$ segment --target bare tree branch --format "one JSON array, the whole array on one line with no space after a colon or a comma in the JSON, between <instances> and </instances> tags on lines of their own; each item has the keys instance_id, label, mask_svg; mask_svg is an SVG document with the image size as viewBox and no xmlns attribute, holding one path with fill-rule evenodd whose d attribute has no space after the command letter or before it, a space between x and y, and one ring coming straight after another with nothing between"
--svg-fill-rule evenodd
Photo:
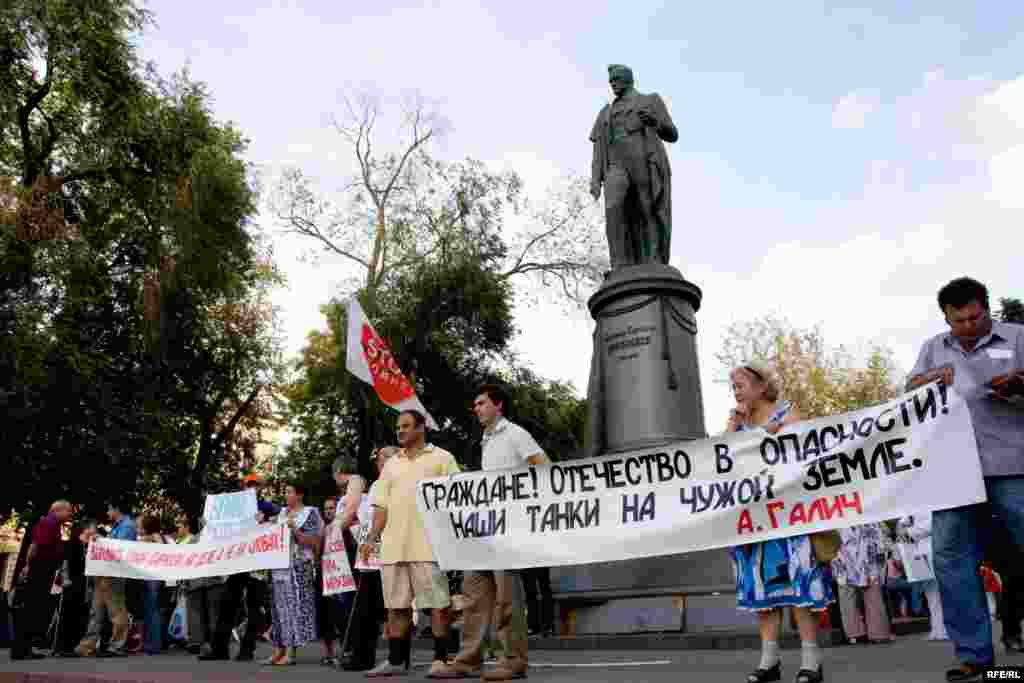
<instances>
[{"instance_id":1,"label":"bare tree branch","mask_svg":"<svg viewBox=\"0 0 1024 683\"><path fill-rule=\"evenodd\" d=\"M364 267L369 267L369 262L359 256L337 246L334 241L325 236L315 224L299 216L292 215L282 217L292 225L291 232L313 238L321 242L327 249L336 254L354 261Z\"/></svg>"}]
</instances>

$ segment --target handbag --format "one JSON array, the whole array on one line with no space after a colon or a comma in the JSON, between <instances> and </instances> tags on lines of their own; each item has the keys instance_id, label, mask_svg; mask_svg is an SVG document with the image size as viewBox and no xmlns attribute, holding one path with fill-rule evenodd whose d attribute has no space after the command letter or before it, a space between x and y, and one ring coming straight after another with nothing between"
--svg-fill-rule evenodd
<instances>
[{"instance_id":1,"label":"handbag","mask_svg":"<svg viewBox=\"0 0 1024 683\"><path fill-rule=\"evenodd\" d=\"M842 542L841 536L837 530L818 531L810 534L810 539L818 562L823 564L830 562L838 555Z\"/></svg>"},{"instance_id":2,"label":"handbag","mask_svg":"<svg viewBox=\"0 0 1024 683\"><path fill-rule=\"evenodd\" d=\"M931 561L930 539L925 539L916 543L899 543L895 544L900 556L905 573L908 582L917 582L934 580L935 576Z\"/></svg>"}]
</instances>

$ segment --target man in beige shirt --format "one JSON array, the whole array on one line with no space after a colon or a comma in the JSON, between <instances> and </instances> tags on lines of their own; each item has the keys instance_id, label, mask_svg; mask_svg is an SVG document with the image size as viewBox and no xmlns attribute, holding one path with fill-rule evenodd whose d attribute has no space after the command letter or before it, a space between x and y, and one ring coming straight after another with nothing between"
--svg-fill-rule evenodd
<instances>
[{"instance_id":1,"label":"man in beige shirt","mask_svg":"<svg viewBox=\"0 0 1024 683\"><path fill-rule=\"evenodd\" d=\"M372 502L374 514L368 541L362 551L366 556L371 543L382 542L381 575L385 605L388 611L389 655L388 660L366 674L369 678L402 675L408 670L411 642L405 637L412 624L412 604L414 597L419 608L431 609L435 652L428 678L450 678L446 665L450 598L447 580L436 561L416 502L420 480L457 474L460 470L452 454L425 442L425 416L416 410L400 412L397 431L401 452L387 462L375 487Z\"/></svg>"}]
</instances>

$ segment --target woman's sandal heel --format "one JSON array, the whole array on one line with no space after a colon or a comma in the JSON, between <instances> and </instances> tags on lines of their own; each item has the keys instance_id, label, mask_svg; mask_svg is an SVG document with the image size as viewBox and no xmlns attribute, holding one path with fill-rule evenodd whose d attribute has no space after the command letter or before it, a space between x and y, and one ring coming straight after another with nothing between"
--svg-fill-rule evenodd
<instances>
[{"instance_id":1,"label":"woman's sandal heel","mask_svg":"<svg viewBox=\"0 0 1024 683\"><path fill-rule=\"evenodd\" d=\"M824 679L823 674L823 667L819 666L817 670L800 669L795 679L795 683L822 683Z\"/></svg>"},{"instance_id":2,"label":"woman's sandal heel","mask_svg":"<svg viewBox=\"0 0 1024 683\"><path fill-rule=\"evenodd\" d=\"M781 680L781 664L777 662L775 665L768 669L759 668L749 674L746 679L747 683L774 683Z\"/></svg>"}]
</instances>

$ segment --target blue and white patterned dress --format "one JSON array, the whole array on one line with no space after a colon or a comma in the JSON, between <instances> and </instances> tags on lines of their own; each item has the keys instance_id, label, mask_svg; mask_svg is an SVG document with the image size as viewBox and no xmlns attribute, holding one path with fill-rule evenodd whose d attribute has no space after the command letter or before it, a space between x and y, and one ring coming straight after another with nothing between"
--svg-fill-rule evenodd
<instances>
[{"instance_id":1,"label":"blue and white patterned dress","mask_svg":"<svg viewBox=\"0 0 1024 683\"><path fill-rule=\"evenodd\" d=\"M291 564L288 569L272 570L272 591L271 612L272 616L271 641L275 647L300 647L317 638L316 600L320 590L315 581L314 552L307 546L301 546L293 540L291 546ZM315 507L306 507L297 523L299 531L307 535L320 535L323 527L322 519ZM282 510L280 520L287 514L287 510Z\"/></svg>"},{"instance_id":2,"label":"blue and white patterned dress","mask_svg":"<svg viewBox=\"0 0 1024 683\"><path fill-rule=\"evenodd\" d=\"M734 547L730 549L736 580L737 605L740 610L763 611L789 606L825 610L834 599L829 565L818 562L809 535L800 535ZM791 408L791 402L781 402L770 417L769 422L778 421L785 417Z\"/></svg>"}]
</instances>

